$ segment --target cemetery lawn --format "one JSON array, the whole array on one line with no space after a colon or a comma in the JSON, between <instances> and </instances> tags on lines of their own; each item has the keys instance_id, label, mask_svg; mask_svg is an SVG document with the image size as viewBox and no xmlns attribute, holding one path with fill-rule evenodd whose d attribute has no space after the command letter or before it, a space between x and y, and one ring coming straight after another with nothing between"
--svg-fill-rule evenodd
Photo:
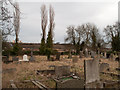
<instances>
[{"instance_id":1,"label":"cemetery lawn","mask_svg":"<svg viewBox=\"0 0 120 90\"><path fill-rule=\"evenodd\" d=\"M48 66L52 65L56 65L58 66L67 65L71 66L71 72L76 72L77 74L80 78L84 78L84 60L88 60L92 58L85 58L79 59L77 63L73 63L71 58L70 60L69 58L68 60L67 55L61 55L61 60L59 61L47 61L47 57L45 56L35 56L35 60L37 61L33 62L24 62L20 63L17 61L8 64L2 63L2 71L3 69L2 76L2 82L3 88L10 88L10 80L14 80L14 81L18 88L36 88L36 86L30 82L23 83L24 81L29 80L37 80L44 84L45 85L50 88L55 88L55 81L51 78L55 76L53 75L49 73L50 74L41 73L37 74L37 70L53 70L53 68ZM101 62L99 63L108 63L110 67L110 70L109 71L105 71L105 72L110 73L118 74L118 71L117 73L116 69L119 65L119 63L115 61L111 61L107 59L101 59ZM111 77L110 75L106 75L100 74L100 78L103 80L117 80L117 78L115 77ZM22 58L21 55L19 58L23 59Z\"/></svg>"}]
</instances>

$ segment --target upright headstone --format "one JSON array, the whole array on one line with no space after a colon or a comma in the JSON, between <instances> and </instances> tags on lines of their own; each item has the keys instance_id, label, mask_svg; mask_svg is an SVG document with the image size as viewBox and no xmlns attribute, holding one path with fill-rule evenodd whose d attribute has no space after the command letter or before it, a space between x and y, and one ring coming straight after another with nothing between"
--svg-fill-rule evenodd
<instances>
[{"instance_id":1,"label":"upright headstone","mask_svg":"<svg viewBox=\"0 0 120 90\"><path fill-rule=\"evenodd\" d=\"M23 55L23 61L29 61L28 58L28 56L27 55Z\"/></svg>"},{"instance_id":2,"label":"upright headstone","mask_svg":"<svg viewBox=\"0 0 120 90\"><path fill-rule=\"evenodd\" d=\"M91 58L94 58L96 55L97 54L93 51L91 51Z\"/></svg>"},{"instance_id":3,"label":"upright headstone","mask_svg":"<svg viewBox=\"0 0 120 90\"><path fill-rule=\"evenodd\" d=\"M61 53L59 52L57 52L56 56L56 60L60 60L60 57Z\"/></svg>"},{"instance_id":4,"label":"upright headstone","mask_svg":"<svg viewBox=\"0 0 120 90\"><path fill-rule=\"evenodd\" d=\"M111 52L109 60L112 61L114 61L115 60L113 52L112 54Z\"/></svg>"},{"instance_id":5,"label":"upright headstone","mask_svg":"<svg viewBox=\"0 0 120 90\"><path fill-rule=\"evenodd\" d=\"M33 51L31 51L31 55L29 61L35 61L33 54Z\"/></svg>"},{"instance_id":6,"label":"upright headstone","mask_svg":"<svg viewBox=\"0 0 120 90\"><path fill-rule=\"evenodd\" d=\"M80 50L80 56L78 57L83 58L84 55L82 50L81 52Z\"/></svg>"},{"instance_id":7,"label":"upright headstone","mask_svg":"<svg viewBox=\"0 0 120 90\"><path fill-rule=\"evenodd\" d=\"M70 66L55 66L55 73L56 77L60 77L70 75Z\"/></svg>"},{"instance_id":8,"label":"upright headstone","mask_svg":"<svg viewBox=\"0 0 120 90\"><path fill-rule=\"evenodd\" d=\"M88 49L86 47L85 52L85 56L87 59L88 55Z\"/></svg>"},{"instance_id":9,"label":"upright headstone","mask_svg":"<svg viewBox=\"0 0 120 90\"><path fill-rule=\"evenodd\" d=\"M97 81L101 80L100 79L99 72L99 59L97 58L92 59L94 60L84 60L84 68L85 72L84 70L85 75L84 73L85 77L85 82L86 84L91 83Z\"/></svg>"},{"instance_id":10,"label":"upright headstone","mask_svg":"<svg viewBox=\"0 0 120 90\"><path fill-rule=\"evenodd\" d=\"M104 52L104 56L106 59L106 52Z\"/></svg>"}]
</instances>

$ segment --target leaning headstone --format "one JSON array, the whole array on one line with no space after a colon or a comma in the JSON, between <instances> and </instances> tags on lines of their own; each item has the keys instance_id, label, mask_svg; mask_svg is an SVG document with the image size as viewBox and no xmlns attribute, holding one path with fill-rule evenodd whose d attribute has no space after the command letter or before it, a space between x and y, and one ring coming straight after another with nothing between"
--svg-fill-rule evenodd
<instances>
[{"instance_id":1,"label":"leaning headstone","mask_svg":"<svg viewBox=\"0 0 120 90\"><path fill-rule=\"evenodd\" d=\"M71 80L66 80L62 82L57 82L56 87L58 90L60 89L61 90L61 88L64 89L64 88L69 89L73 89L77 88L80 89L84 89L84 80L82 79L69 79Z\"/></svg>"},{"instance_id":2,"label":"leaning headstone","mask_svg":"<svg viewBox=\"0 0 120 90\"><path fill-rule=\"evenodd\" d=\"M70 66L55 66L55 76L58 77L66 76L70 75Z\"/></svg>"},{"instance_id":3,"label":"leaning headstone","mask_svg":"<svg viewBox=\"0 0 120 90\"><path fill-rule=\"evenodd\" d=\"M100 66L100 70L98 71L102 72L107 71L105 70L109 69L109 64L105 63L101 63Z\"/></svg>"},{"instance_id":4,"label":"leaning headstone","mask_svg":"<svg viewBox=\"0 0 120 90\"><path fill-rule=\"evenodd\" d=\"M97 81L101 80L100 79L99 72L99 59L97 58L92 59L94 60L84 60L84 68L85 72L84 70L85 76L85 83L88 84L86 83L91 83Z\"/></svg>"},{"instance_id":5,"label":"leaning headstone","mask_svg":"<svg viewBox=\"0 0 120 90\"><path fill-rule=\"evenodd\" d=\"M56 56L56 60L60 60L60 57L61 53L59 52L57 52Z\"/></svg>"}]
</instances>

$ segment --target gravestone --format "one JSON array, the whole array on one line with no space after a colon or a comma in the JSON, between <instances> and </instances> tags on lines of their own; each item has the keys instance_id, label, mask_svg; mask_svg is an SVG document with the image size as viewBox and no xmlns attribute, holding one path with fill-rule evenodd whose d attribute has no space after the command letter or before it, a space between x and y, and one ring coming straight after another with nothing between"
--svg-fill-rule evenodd
<instances>
[{"instance_id":1,"label":"gravestone","mask_svg":"<svg viewBox=\"0 0 120 90\"><path fill-rule=\"evenodd\" d=\"M78 61L78 57L73 57L72 61L73 63L77 63Z\"/></svg>"},{"instance_id":2,"label":"gravestone","mask_svg":"<svg viewBox=\"0 0 120 90\"><path fill-rule=\"evenodd\" d=\"M29 61L35 61L35 59L33 55L33 51L31 51L31 55Z\"/></svg>"},{"instance_id":3,"label":"gravestone","mask_svg":"<svg viewBox=\"0 0 120 90\"><path fill-rule=\"evenodd\" d=\"M105 63L101 63L100 66L100 70L98 71L103 72L108 69L109 69L109 64Z\"/></svg>"},{"instance_id":4,"label":"gravestone","mask_svg":"<svg viewBox=\"0 0 120 90\"><path fill-rule=\"evenodd\" d=\"M82 79L69 79L71 80L66 80L62 82L57 82L56 87L58 90L60 89L61 90L61 88L64 89L73 89L77 88L80 89L84 89L84 80Z\"/></svg>"},{"instance_id":5,"label":"gravestone","mask_svg":"<svg viewBox=\"0 0 120 90\"><path fill-rule=\"evenodd\" d=\"M13 56L12 59L12 61L18 61L20 59L16 56Z\"/></svg>"},{"instance_id":6,"label":"gravestone","mask_svg":"<svg viewBox=\"0 0 120 90\"><path fill-rule=\"evenodd\" d=\"M85 56L87 59L88 55L88 49L86 47L85 52Z\"/></svg>"},{"instance_id":7,"label":"gravestone","mask_svg":"<svg viewBox=\"0 0 120 90\"><path fill-rule=\"evenodd\" d=\"M112 61L116 60L115 59L113 54L111 52L109 60Z\"/></svg>"},{"instance_id":8,"label":"gravestone","mask_svg":"<svg viewBox=\"0 0 120 90\"><path fill-rule=\"evenodd\" d=\"M86 83L91 83L97 81L101 80L100 79L99 72L99 59L97 58L92 59L94 60L84 60L84 68L85 72L84 70L85 75L84 73L85 77L85 83L88 84Z\"/></svg>"},{"instance_id":9,"label":"gravestone","mask_svg":"<svg viewBox=\"0 0 120 90\"><path fill-rule=\"evenodd\" d=\"M104 56L106 59L106 52L104 52Z\"/></svg>"},{"instance_id":10,"label":"gravestone","mask_svg":"<svg viewBox=\"0 0 120 90\"><path fill-rule=\"evenodd\" d=\"M96 55L97 54L93 51L91 51L91 58L94 58Z\"/></svg>"},{"instance_id":11,"label":"gravestone","mask_svg":"<svg viewBox=\"0 0 120 90\"><path fill-rule=\"evenodd\" d=\"M82 50L81 52L80 50L80 56L78 57L83 58L84 55Z\"/></svg>"},{"instance_id":12,"label":"gravestone","mask_svg":"<svg viewBox=\"0 0 120 90\"><path fill-rule=\"evenodd\" d=\"M61 53L59 52L57 52L56 56L56 60L60 60L60 57Z\"/></svg>"},{"instance_id":13,"label":"gravestone","mask_svg":"<svg viewBox=\"0 0 120 90\"><path fill-rule=\"evenodd\" d=\"M23 55L23 61L29 61L28 58L28 56L27 55Z\"/></svg>"},{"instance_id":14,"label":"gravestone","mask_svg":"<svg viewBox=\"0 0 120 90\"><path fill-rule=\"evenodd\" d=\"M70 75L70 66L55 66L55 76L58 77L66 76Z\"/></svg>"}]
</instances>

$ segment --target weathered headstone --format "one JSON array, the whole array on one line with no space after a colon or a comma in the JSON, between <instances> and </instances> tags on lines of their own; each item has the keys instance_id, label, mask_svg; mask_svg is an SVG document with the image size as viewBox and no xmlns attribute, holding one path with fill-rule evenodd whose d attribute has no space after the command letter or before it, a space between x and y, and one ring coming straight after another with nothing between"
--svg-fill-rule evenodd
<instances>
[{"instance_id":1,"label":"weathered headstone","mask_svg":"<svg viewBox=\"0 0 120 90\"><path fill-rule=\"evenodd\" d=\"M105 63L101 63L100 66L100 70L98 71L103 72L108 69L109 69L109 64Z\"/></svg>"},{"instance_id":2,"label":"weathered headstone","mask_svg":"<svg viewBox=\"0 0 120 90\"><path fill-rule=\"evenodd\" d=\"M56 55L56 60L60 60L60 57L61 53L59 51Z\"/></svg>"},{"instance_id":3,"label":"weathered headstone","mask_svg":"<svg viewBox=\"0 0 120 90\"><path fill-rule=\"evenodd\" d=\"M31 51L31 55L29 61L35 61L35 59L33 55L33 51Z\"/></svg>"},{"instance_id":4,"label":"weathered headstone","mask_svg":"<svg viewBox=\"0 0 120 90\"><path fill-rule=\"evenodd\" d=\"M109 60L112 61L116 60L115 59L114 56L115 55L111 53L110 56Z\"/></svg>"},{"instance_id":5,"label":"weathered headstone","mask_svg":"<svg viewBox=\"0 0 120 90\"><path fill-rule=\"evenodd\" d=\"M87 59L88 55L88 49L86 47L85 52L85 56Z\"/></svg>"},{"instance_id":6,"label":"weathered headstone","mask_svg":"<svg viewBox=\"0 0 120 90\"><path fill-rule=\"evenodd\" d=\"M80 79L82 80L78 79L69 79L71 80L66 80L62 82L57 82L57 84L56 88L61 90L61 88L62 88L71 89L69 88L74 89L72 88L76 89L74 88L84 89L84 80Z\"/></svg>"},{"instance_id":7,"label":"weathered headstone","mask_svg":"<svg viewBox=\"0 0 120 90\"><path fill-rule=\"evenodd\" d=\"M91 83L97 81L101 80L100 79L99 72L99 59L97 58L92 59L94 60L84 60L84 68L85 72L84 70L85 76L85 83L88 84L86 83Z\"/></svg>"},{"instance_id":8,"label":"weathered headstone","mask_svg":"<svg viewBox=\"0 0 120 90\"><path fill-rule=\"evenodd\" d=\"M80 50L80 56L78 57L83 58L84 55L82 50L81 52Z\"/></svg>"},{"instance_id":9,"label":"weathered headstone","mask_svg":"<svg viewBox=\"0 0 120 90\"><path fill-rule=\"evenodd\" d=\"M106 52L104 52L104 58L106 58Z\"/></svg>"},{"instance_id":10,"label":"weathered headstone","mask_svg":"<svg viewBox=\"0 0 120 90\"><path fill-rule=\"evenodd\" d=\"M91 51L91 58L94 58L96 55L97 54L93 51Z\"/></svg>"},{"instance_id":11,"label":"weathered headstone","mask_svg":"<svg viewBox=\"0 0 120 90\"><path fill-rule=\"evenodd\" d=\"M70 66L55 66L55 73L56 77L60 77L70 75Z\"/></svg>"}]
</instances>

